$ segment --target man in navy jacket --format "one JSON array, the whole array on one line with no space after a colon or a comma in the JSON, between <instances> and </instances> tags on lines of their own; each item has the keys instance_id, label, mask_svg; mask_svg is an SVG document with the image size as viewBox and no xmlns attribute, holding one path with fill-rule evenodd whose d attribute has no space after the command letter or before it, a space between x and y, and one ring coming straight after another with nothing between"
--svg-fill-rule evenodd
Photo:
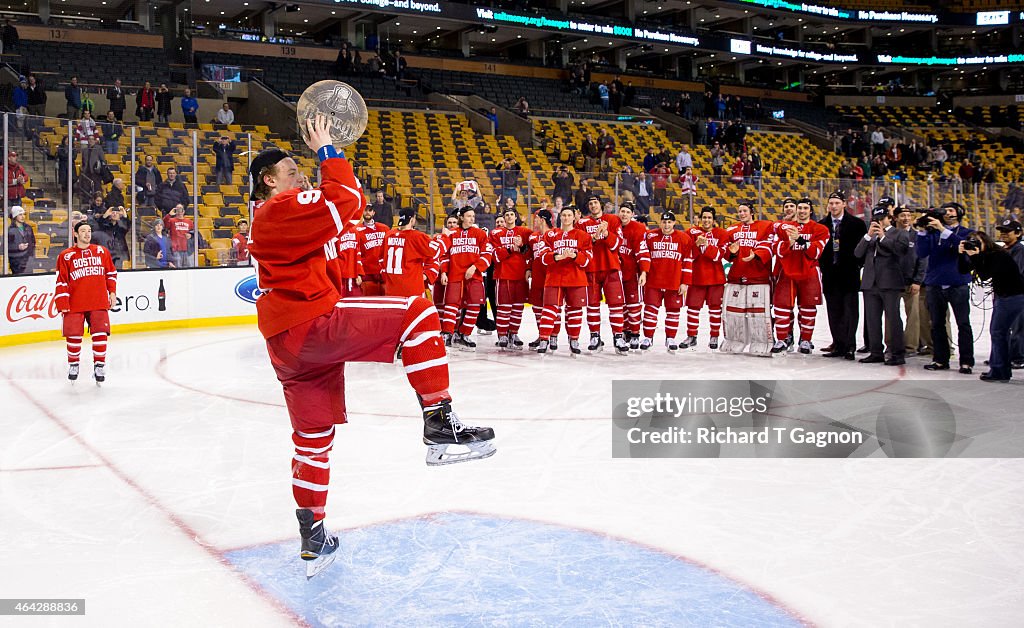
<instances>
[{"instance_id":1,"label":"man in navy jacket","mask_svg":"<svg viewBox=\"0 0 1024 628\"><path fill-rule=\"evenodd\" d=\"M945 222L931 217L926 230L918 229L916 239L916 253L920 257L929 259L924 284L927 288L927 304L931 321L934 347L933 362L924 366L927 371L949 370L951 349L946 329L947 308L952 309L958 332L958 346L960 353L960 373L971 374L974 363L973 333L970 322L970 288L971 276L958 271L959 243L967 239L970 230L959 224L964 215L964 208L957 203L947 203L939 209L945 213Z\"/></svg>"}]
</instances>

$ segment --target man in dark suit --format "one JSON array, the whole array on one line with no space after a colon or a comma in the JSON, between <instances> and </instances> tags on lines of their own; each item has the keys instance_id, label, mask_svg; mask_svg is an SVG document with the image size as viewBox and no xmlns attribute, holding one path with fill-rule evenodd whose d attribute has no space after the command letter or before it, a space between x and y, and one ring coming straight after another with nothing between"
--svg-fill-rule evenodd
<instances>
[{"instance_id":1,"label":"man in dark suit","mask_svg":"<svg viewBox=\"0 0 1024 628\"><path fill-rule=\"evenodd\" d=\"M866 235L861 238L855 249L856 256L864 260L864 270L861 287L864 294L865 312L865 322L868 338L869 355L861 359L861 363L884 363L890 366L904 365L906 350L900 310L900 298L905 286L902 263L910 245L909 233L892 225L892 219L887 206L879 205L873 210L871 223ZM891 357L886 361L883 350L882 317L884 312L889 340Z\"/></svg>"},{"instance_id":2,"label":"man in dark suit","mask_svg":"<svg viewBox=\"0 0 1024 628\"><path fill-rule=\"evenodd\" d=\"M858 299L861 262L855 254L856 246L868 230L863 221L845 212L846 202L845 196L840 190L829 195L827 204L828 214L820 222L830 230L830 238L820 259L821 272L830 330L833 341L824 357L841 357L853 361L856 347L855 338L859 317Z\"/></svg>"}]
</instances>

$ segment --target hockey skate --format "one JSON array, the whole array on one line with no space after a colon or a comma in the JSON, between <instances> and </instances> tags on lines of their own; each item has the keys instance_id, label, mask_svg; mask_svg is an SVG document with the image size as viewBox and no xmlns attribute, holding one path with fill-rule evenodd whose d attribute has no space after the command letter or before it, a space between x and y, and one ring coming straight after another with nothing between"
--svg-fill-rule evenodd
<instances>
[{"instance_id":1,"label":"hockey skate","mask_svg":"<svg viewBox=\"0 0 1024 628\"><path fill-rule=\"evenodd\" d=\"M614 345L615 351L617 355L627 355L629 351L629 346L622 334L614 334Z\"/></svg>"},{"instance_id":2,"label":"hockey skate","mask_svg":"<svg viewBox=\"0 0 1024 628\"><path fill-rule=\"evenodd\" d=\"M687 336L679 346L682 348L692 348L696 347L697 341L697 336Z\"/></svg>"},{"instance_id":3,"label":"hockey skate","mask_svg":"<svg viewBox=\"0 0 1024 628\"><path fill-rule=\"evenodd\" d=\"M77 362L69 365L68 378L71 382L75 382L78 378L80 366Z\"/></svg>"},{"instance_id":4,"label":"hockey skate","mask_svg":"<svg viewBox=\"0 0 1024 628\"><path fill-rule=\"evenodd\" d=\"M450 402L446 401L438 405L424 409L424 424L423 441L428 447L426 463L429 467L463 462L492 456L497 451L493 444L494 432L490 427L474 427L463 424L451 407ZM465 452L447 453L449 445L459 445L468 448Z\"/></svg>"},{"instance_id":5,"label":"hockey skate","mask_svg":"<svg viewBox=\"0 0 1024 628\"><path fill-rule=\"evenodd\" d=\"M771 350L771 354L777 354L785 352L788 348L788 344L786 340L777 340L774 344Z\"/></svg>"},{"instance_id":6,"label":"hockey skate","mask_svg":"<svg viewBox=\"0 0 1024 628\"><path fill-rule=\"evenodd\" d=\"M513 333L509 337L511 348L515 350L522 351L524 346L523 342L518 336L518 335Z\"/></svg>"},{"instance_id":7,"label":"hockey skate","mask_svg":"<svg viewBox=\"0 0 1024 628\"><path fill-rule=\"evenodd\" d=\"M570 339L569 342L570 353L571 357L575 358L582 353L578 339Z\"/></svg>"},{"instance_id":8,"label":"hockey skate","mask_svg":"<svg viewBox=\"0 0 1024 628\"><path fill-rule=\"evenodd\" d=\"M541 342L541 341L540 337L538 339L529 343L528 343L527 347L531 350L535 350L539 346Z\"/></svg>"},{"instance_id":9,"label":"hockey skate","mask_svg":"<svg viewBox=\"0 0 1024 628\"><path fill-rule=\"evenodd\" d=\"M649 350L652 346L653 343L651 338L643 338L639 346L640 350L645 351Z\"/></svg>"},{"instance_id":10,"label":"hockey skate","mask_svg":"<svg viewBox=\"0 0 1024 628\"><path fill-rule=\"evenodd\" d=\"M640 336L634 333L630 333L628 341L629 343L630 349L635 351L639 350L640 344Z\"/></svg>"},{"instance_id":11,"label":"hockey skate","mask_svg":"<svg viewBox=\"0 0 1024 628\"><path fill-rule=\"evenodd\" d=\"M588 347L588 351L592 351L591 352L600 350L603 345L599 333L592 333L590 339Z\"/></svg>"},{"instance_id":12,"label":"hockey skate","mask_svg":"<svg viewBox=\"0 0 1024 628\"><path fill-rule=\"evenodd\" d=\"M810 354L813 350L813 345L810 341L806 340L802 340L799 344L799 352L803 354Z\"/></svg>"},{"instance_id":13,"label":"hockey skate","mask_svg":"<svg viewBox=\"0 0 1024 628\"><path fill-rule=\"evenodd\" d=\"M543 355L547 353L549 346L548 340L544 339L539 339L536 343L536 347L535 349L537 353Z\"/></svg>"},{"instance_id":14,"label":"hockey skate","mask_svg":"<svg viewBox=\"0 0 1024 628\"><path fill-rule=\"evenodd\" d=\"M470 339L469 336L456 332L452 338L452 346L463 351L475 352L477 346L475 342Z\"/></svg>"},{"instance_id":15,"label":"hockey skate","mask_svg":"<svg viewBox=\"0 0 1024 628\"><path fill-rule=\"evenodd\" d=\"M795 351L796 349L794 342L793 336L789 336L786 340L787 352L791 353Z\"/></svg>"},{"instance_id":16,"label":"hockey skate","mask_svg":"<svg viewBox=\"0 0 1024 628\"><path fill-rule=\"evenodd\" d=\"M719 346L719 338L717 337L711 337L709 344L709 349L713 350L717 350Z\"/></svg>"},{"instance_id":17,"label":"hockey skate","mask_svg":"<svg viewBox=\"0 0 1024 628\"><path fill-rule=\"evenodd\" d=\"M99 363L101 364L94 364L93 376L95 381L98 386L105 381L105 364Z\"/></svg>"},{"instance_id":18,"label":"hockey skate","mask_svg":"<svg viewBox=\"0 0 1024 628\"><path fill-rule=\"evenodd\" d=\"M509 336L499 336L496 344L501 351L507 351L510 346Z\"/></svg>"},{"instance_id":19,"label":"hockey skate","mask_svg":"<svg viewBox=\"0 0 1024 628\"><path fill-rule=\"evenodd\" d=\"M552 336L548 342L548 348L551 352L558 350L558 342L556 336Z\"/></svg>"},{"instance_id":20,"label":"hockey skate","mask_svg":"<svg viewBox=\"0 0 1024 628\"><path fill-rule=\"evenodd\" d=\"M680 348L675 338L666 338L666 343L667 349L669 353L674 353ZM686 341L684 340L683 346L686 347Z\"/></svg>"},{"instance_id":21,"label":"hockey skate","mask_svg":"<svg viewBox=\"0 0 1024 628\"><path fill-rule=\"evenodd\" d=\"M296 515L299 522L300 534L302 541L300 553L301 560L306 561L306 574L307 580L317 575L335 561L338 544L338 538L324 531L323 520L314 521L314 513L308 509L296 509Z\"/></svg>"},{"instance_id":22,"label":"hockey skate","mask_svg":"<svg viewBox=\"0 0 1024 628\"><path fill-rule=\"evenodd\" d=\"M444 343L445 347L452 347L452 334L447 332L442 332L441 336Z\"/></svg>"}]
</instances>

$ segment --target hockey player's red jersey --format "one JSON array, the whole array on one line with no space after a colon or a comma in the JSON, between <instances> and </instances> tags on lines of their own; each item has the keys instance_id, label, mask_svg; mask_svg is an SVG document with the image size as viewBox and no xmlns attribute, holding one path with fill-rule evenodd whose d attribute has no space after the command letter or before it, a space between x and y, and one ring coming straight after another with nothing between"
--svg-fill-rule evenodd
<instances>
[{"instance_id":1,"label":"hockey player's red jersey","mask_svg":"<svg viewBox=\"0 0 1024 628\"><path fill-rule=\"evenodd\" d=\"M635 277L641 272L648 272L650 268L650 256L646 241L647 229L637 221L631 221L626 225L622 227L623 237L619 249L619 256L623 277Z\"/></svg>"},{"instance_id":2,"label":"hockey player's red jersey","mask_svg":"<svg viewBox=\"0 0 1024 628\"><path fill-rule=\"evenodd\" d=\"M547 270L545 281L545 286L559 287L584 287L588 285L587 272L591 270L593 262L592 242L590 236L583 230L575 227L567 232L560 229L553 229L546 232L543 239L544 243L543 263ZM569 252L575 252L577 257L562 259L557 261L553 258L557 254L565 254Z\"/></svg>"},{"instance_id":3,"label":"hockey player's red jersey","mask_svg":"<svg viewBox=\"0 0 1024 628\"><path fill-rule=\"evenodd\" d=\"M85 249L74 246L61 252L58 258L55 294L55 304L58 311L83 312L99 310L108 310L110 306L109 293L116 293L117 272L109 252L105 247L91 243Z\"/></svg>"},{"instance_id":4,"label":"hockey player's red jersey","mask_svg":"<svg viewBox=\"0 0 1024 628\"><path fill-rule=\"evenodd\" d=\"M333 242L335 258L328 262L328 272L340 291L344 279L353 279L364 274L358 248L356 228L350 224L345 227L343 232L331 240L324 252L330 257L330 248Z\"/></svg>"},{"instance_id":5,"label":"hockey player's red jersey","mask_svg":"<svg viewBox=\"0 0 1024 628\"><path fill-rule=\"evenodd\" d=\"M337 287L327 274L328 253L325 248L343 229L348 222L357 219L362 213L365 202L360 183L356 178L348 161L342 158L330 158L321 163L322 184L320 188L304 191L297 188L280 192L255 209L250 234L250 255L256 261L258 282L264 293L257 301L258 324L262 334L268 338L331 311L340 297Z\"/></svg>"},{"instance_id":6,"label":"hockey player's red jersey","mask_svg":"<svg viewBox=\"0 0 1024 628\"><path fill-rule=\"evenodd\" d=\"M478 271L473 278L480 278L490 265L492 260L493 252L486 233L481 229L475 226L468 229L457 229L448 235L443 237L446 241L446 254L443 267L449 278L449 282L460 282L465 280L465 274L470 266L475 266Z\"/></svg>"},{"instance_id":7,"label":"hockey player's red jersey","mask_svg":"<svg viewBox=\"0 0 1024 628\"><path fill-rule=\"evenodd\" d=\"M518 226L511 229L497 228L491 231L489 238L494 252L495 265L494 278L504 280L523 280L529 264L531 251L529 245L529 241L532 231L525 226ZM514 236L519 236L522 241L525 251L514 245Z\"/></svg>"},{"instance_id":8,"label":"hockey player's red jersey","mask_svg":"<svg viewBox=\"0 0 1024 628\"><path fill-rule=\"evenodd\" d=\"M706 231L701 226L693 226L685 231L691 238L694 244L692 277L688 283L695 286L724 285L725 281L725 274L722 260L725 253L721 247L727 236L724 229L716 227ZM697 245L697 240L701 235L707 239L707 244L703 246Z\"/></svg>"},{"instance_id":9,"label":"hockey player's red jersey","mask_svg":"<svg viewBox=\"0 0 1024 628\"><path fill-rule=\"evenodd\" d=\"M830 231L826 226L814 221L809 221L801 225L795 222L788 222L784 224L796 227L806 243L795 243L791 244L786 230L780 228L775 245L781 268L781 276L791 279L798 280L814 276L818 273L819 260L830 237Z\"/></svg>"},{"instance_id":10,"label":"hockey player's red jersey","mask_svg":"<svg viewBox=\"0 0 1024 628\"><path fill-rule=\"evenodd\" d=\"M389 296L422 296L424 292L424 274L428 284L433 284L439 273L439 260L440 244L422 232L412 229L393 229L386 236L381 247L382 254L381 263L385 294Z\"/></svg>"},{"instance_id":11,"label":"hockey player's red jersey","mask_svg":"<svg viewBox=\"0 0 1024 628\"><path fill-rule=\"evenodd\" d=\"M666 236L659 228L648 231L646 238L647 246L650 252L651 261L646 286L657 290L678 290L681 283L688 283L692 272L692 265L693 241L684 231L676 230Z\"/></svg>"},{"instance_id":12,"label":"hockey player's red jersey","mask_svg":"<svg viewBox=\"0 0 1024 628\"><path fill-rule=\"evenodd\" d=\"M586 272L600 272L620 269L620 262L618 252L622 240L621 221L616 214L603 214L597 219L587 216L582 217L576 227L583 230L591 237L593 249L593 262ZM598 238L597 233L601 222L607 223L607 236L603 238Z\"/></svg>"},{"instance_id":13,"label":"hockey player's red jersey","mask_svg":"<svg viewBox=\"0 0 1024 628\"><path fill-rule=\"evenodd\" d=\"M769 284L772 252L773 231L772 224L766 221L755 221L749 224L738 223L725 229L725 238L722 244L723 256L732 263L727 282L735 284ZM736 255L730 254L728 248L734 242L740 245ZM756 256L748 262L743 260L752 253Z\"/></svg>"},{"instance_id":14,"label":"hockey player's red jersey","mask_svg":"<svg viewBox=\"0 0 1024 628\"><path fill-rule=\"evenodd\" d=\"M382 223L375 222L369 225L361 223L355 227L359 252L361 258L363 269L361 274L372 276L380 274L381 247L390 228Z\"/></svg>"}]
</instances>

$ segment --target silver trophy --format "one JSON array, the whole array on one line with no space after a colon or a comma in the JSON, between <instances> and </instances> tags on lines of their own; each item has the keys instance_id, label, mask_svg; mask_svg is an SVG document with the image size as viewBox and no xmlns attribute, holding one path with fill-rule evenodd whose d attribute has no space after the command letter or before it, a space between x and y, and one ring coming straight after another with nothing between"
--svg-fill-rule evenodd
<instances>
[{"instance_id":1,"label":"silver trophy","mask_svg":"<svg viewBox=\"0 0 1024 628\"><path fill-rule=\"evenodd\" d=\"M345 83L333 80L324 80L313 84L304 90L297 104L297 119L299 130L304 140L308 140L307 122L320 114L326 115L330 121L330 133L335 147L341 148L356 142L364 133L368 120L368 111L363 98L353 87Z\"/></svg>"}]
</instances>

